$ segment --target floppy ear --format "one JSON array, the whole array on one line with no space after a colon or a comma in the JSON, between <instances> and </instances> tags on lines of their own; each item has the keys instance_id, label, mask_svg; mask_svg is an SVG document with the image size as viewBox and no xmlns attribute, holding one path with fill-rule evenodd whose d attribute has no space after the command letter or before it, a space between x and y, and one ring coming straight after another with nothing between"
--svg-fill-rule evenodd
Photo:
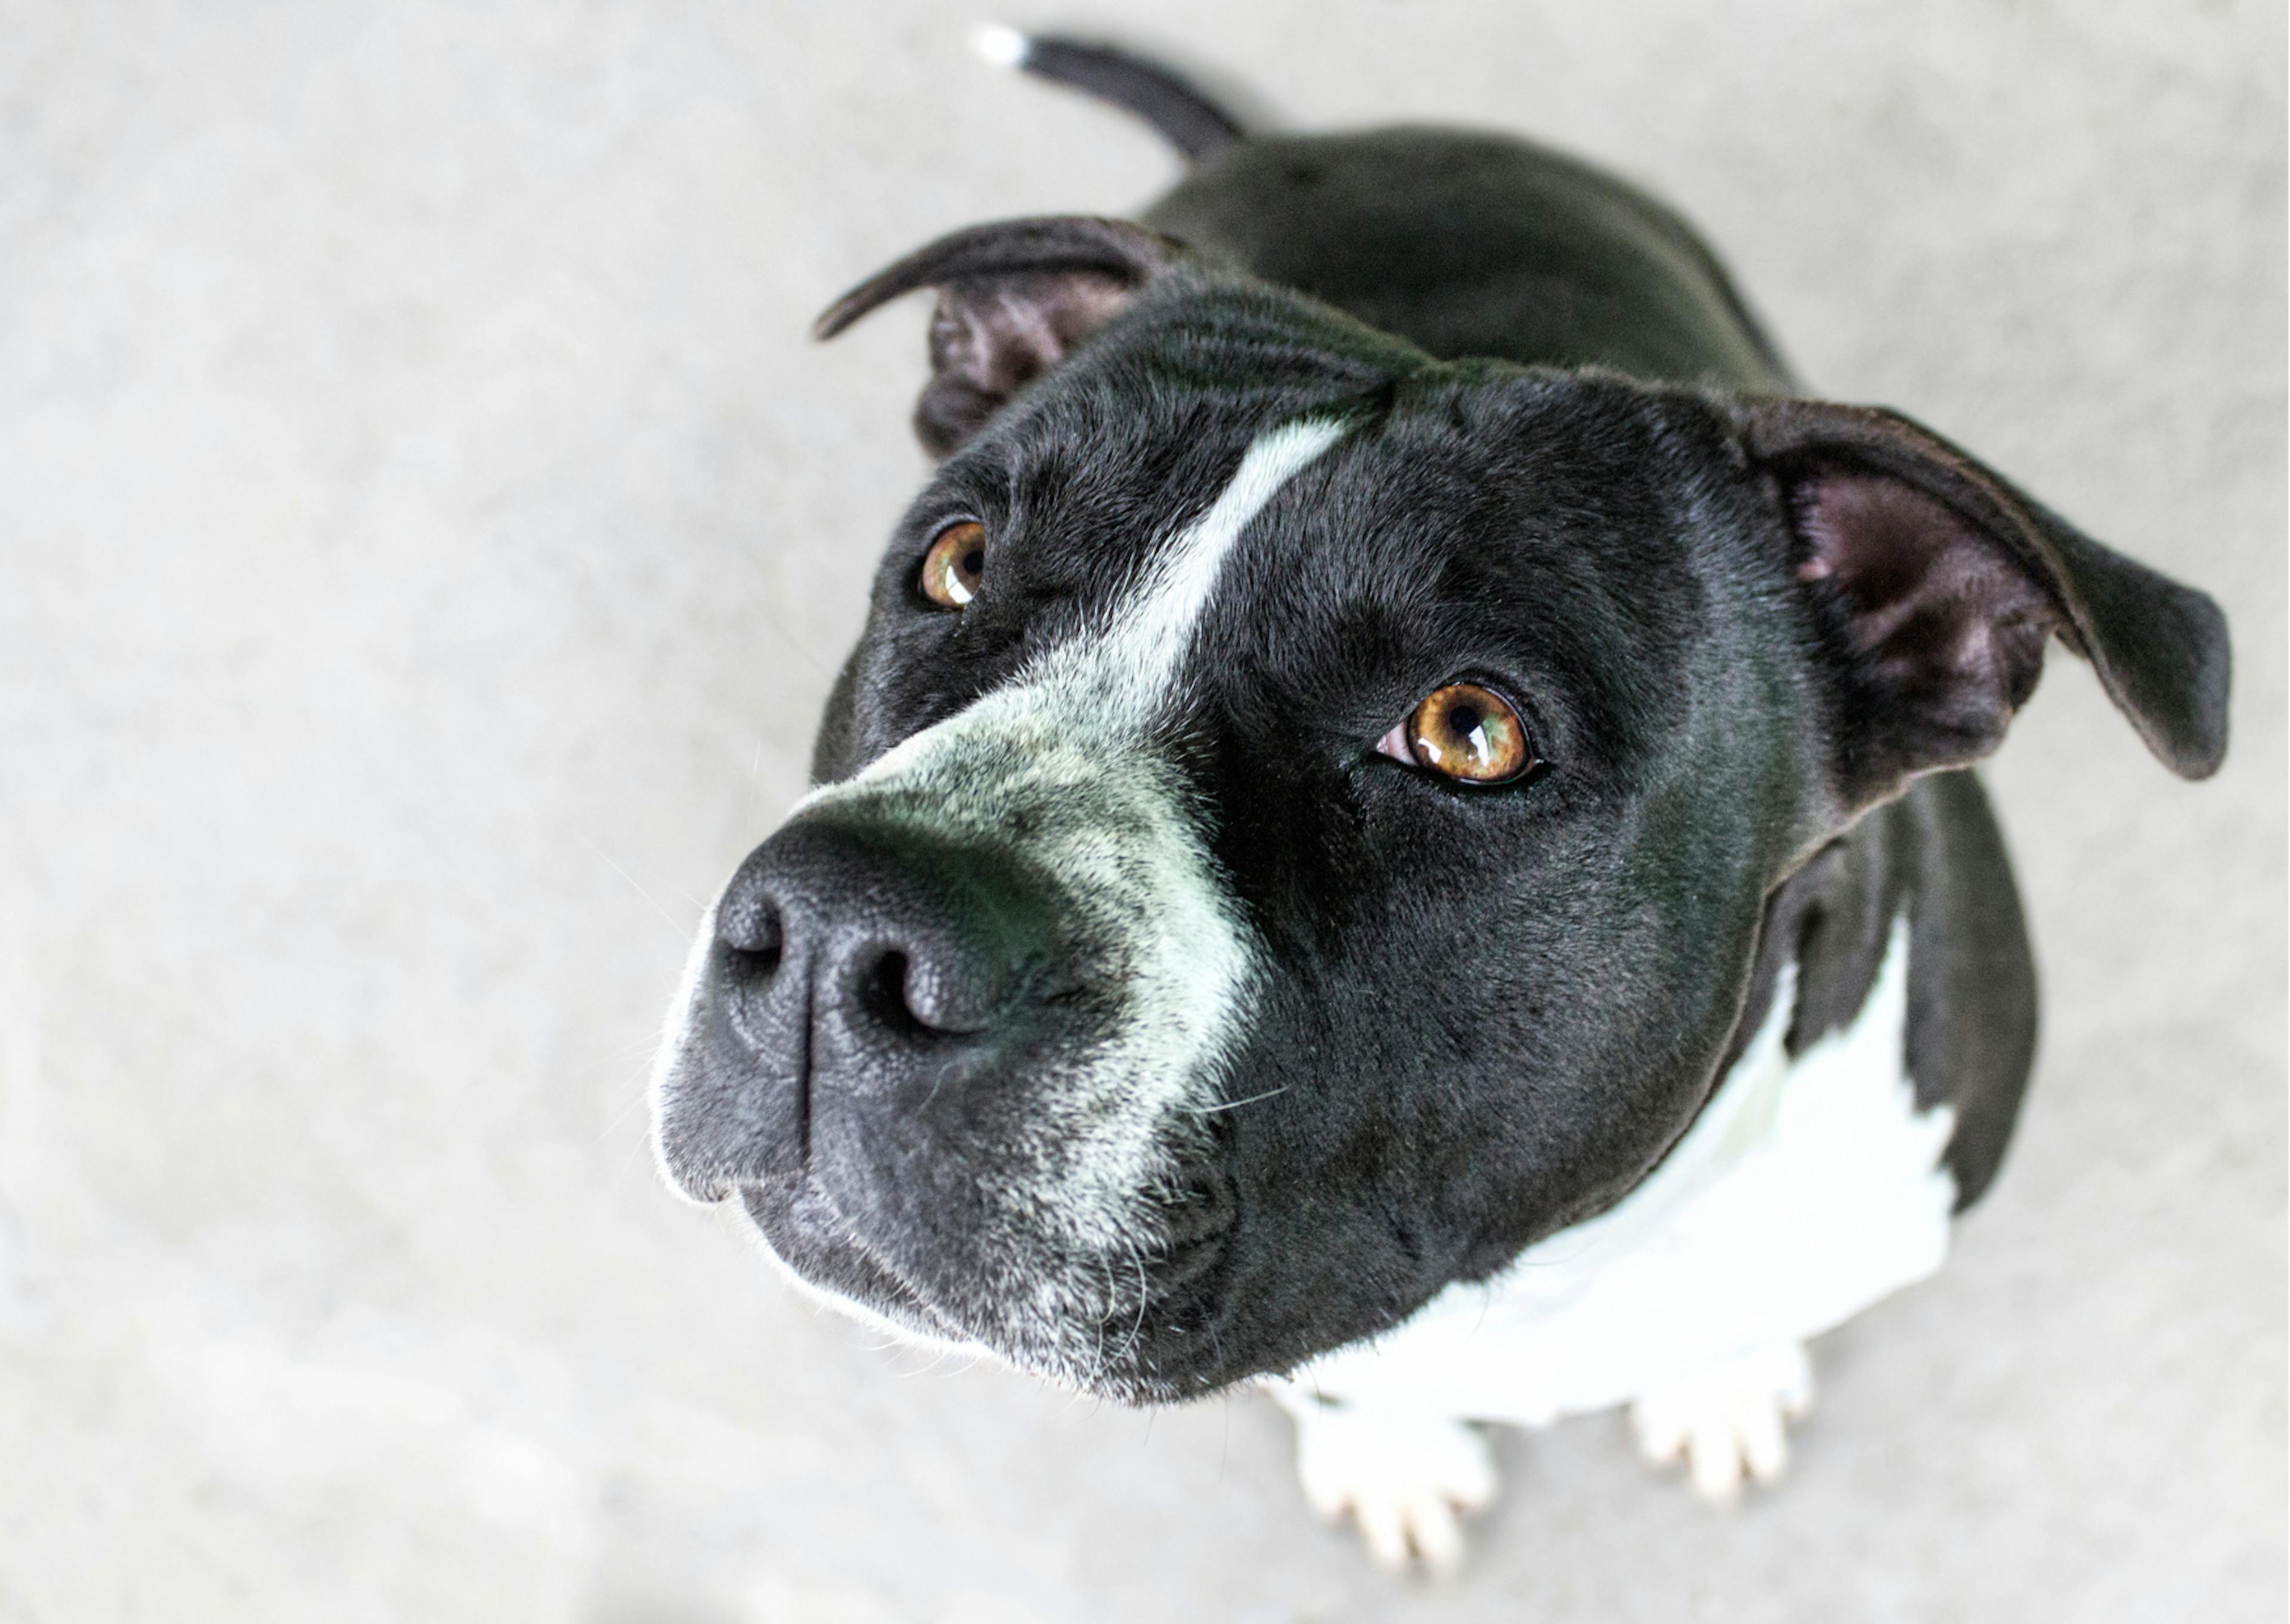
<instances>
[{"instance_id":1,"label":"floppy ear","mask_svg":"<svg viewBox=\"0 0 2290 1624\"><path fill-rule=\"evenodd\" d=\"M941 459L963 444L1007 400L1121 309L1147 282L1175 263L1182 250L1175 242L1124 220L1077 216L1033 218L976 226L939 239L896 262L839 298L816 322L814 336L828 340L885 302L919 287L936 286L941 293L929 332L933 377L917 404L913 424L925 448Z\"/></svg>"},{"instance_id":2,"label":"floppy ear","mask_svg":"<svg viewBox=\"0 0 2290 1624\"><path fill-rule=\"evenodd\" d=\"M2105 690L2158 759L2184 778L2201 779L2217 769L2225 751L2230 652L2224 618L2214 601L2094 542L1959 450L1904 417L1882 410L1793 400L1765 400L1736 405L1749 456L1780 481L1798 537L1797 573L1841 658L1844 704L1840 788L1855 809L1897 793L1913 774L1965 764L1995 749L2012 715L2034 689L2050 635L2090 660Z\"/></svg>"}]
</instances>

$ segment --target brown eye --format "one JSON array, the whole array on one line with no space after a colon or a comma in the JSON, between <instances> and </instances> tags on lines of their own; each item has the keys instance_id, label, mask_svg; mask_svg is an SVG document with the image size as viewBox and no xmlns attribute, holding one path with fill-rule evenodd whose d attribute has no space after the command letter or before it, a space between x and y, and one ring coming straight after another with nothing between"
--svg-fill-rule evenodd
<instances>
[{"instance_id":1,"label":"brown eye","mask_svg":"<svg viewBox=\"0 0 2290 1624\"><path fill-rule=\"evenodd\" d=\"M1460 683L1438 687L1378 744L1381 753L1472 784L1493 785L1516 779L1536 764L1523 723L1513 707L1492 691L1474 684Z\"/></svg>"},{"instance_id":2,"label":"brown eye","mask_svg":"<svg viewBox=\"0 0 2290 1624\"><path fill-rule=\"evenodd\" d=\"M919 583L925 596L941 607L961 609L978 593L985 561L986 535L983 525L974 521L960 521L947 526L935 536L923 563Z\"/></svg>"}]
</instances>

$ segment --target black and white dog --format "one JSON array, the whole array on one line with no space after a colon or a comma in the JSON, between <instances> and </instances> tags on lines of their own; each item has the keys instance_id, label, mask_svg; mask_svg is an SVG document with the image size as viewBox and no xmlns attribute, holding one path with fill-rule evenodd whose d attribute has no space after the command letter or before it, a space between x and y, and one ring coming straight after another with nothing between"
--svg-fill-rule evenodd
<instances>
[{"instance_id":1,"label":"black and white dog","mask_svg":"<svg viewBox=\"0 0 2290 1624\"><path fill-rule=\"evenodd\" d=\"M976 226L923 247L833 305L822 337L912 289L938 290L917 430L941 463L891 539L865 632L828 702L810 795L733 876L703 924L656 1079L656 1139L669 1177L698 1201L737 1200L797 1282L911 1339L977 1349L1093 1393L1158 1403L1261 1380L1295 1414L1305 1490L1325 1511L1352 1510L1380 1557L1446 1562L1493 1477L1477 1421L1522 1423L1628 1404L1644 1444L1721 1500L1783 1465L1783 1421L1809 1398L1806 1340L1934 1269L2004 1154L2032 1055L2034 981L2011 872L1971 764L1997 747L2055 636L2084 658L2155 756L2184 777L2209 774L2225 749L2228 636L2213 601L2102 547L1938 436L1890 412L1806 399L1703 244L1668 209L1599 172L1511 139L1417 127L1323 137L1254 136L1166 71L1109 50L995 32L1004 59L1143 114L1196 163L1143 222L1059 217Z\"/></svg>"}]
</instances>

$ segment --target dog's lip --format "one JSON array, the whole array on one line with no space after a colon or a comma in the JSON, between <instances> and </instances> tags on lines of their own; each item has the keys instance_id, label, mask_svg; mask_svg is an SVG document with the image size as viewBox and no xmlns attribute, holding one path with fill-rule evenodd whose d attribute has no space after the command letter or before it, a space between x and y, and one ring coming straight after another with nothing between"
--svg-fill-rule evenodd
<instances>
[{"instance_id":1,"label":"dog's lip","mask_svg":"<svg viewBox=\"0 0 2290 1624\"><path fill-rule=\"evenodd\" d=\"M827 1243L853 1253L870 1276L869 1289L860 1295L818 1279L787 1255L773 1237L804 1196L791 1198L783 1181L742 1180L726 1193L736 1194L747 1216L783 1263L811 1288L844 1300L864 1315L893 1322L904 1318L911 1332L955 1343L976 1345L990 1341L941 1308L870 1246L844 1218L833 1198L815 1177L806 1177L803 1193L833 1216L833 1231ZM1181 1302L1217 1296L1211 1282L1229 1256L1228 1244L1237 1228L1237 1211L1229 1198L1202 1190L1206 1199L1185 1204L1169 1234L1146 1250L1142 1260L1149 1308L1175 1308Z\"/></svg>"},{"instance_id":2,"label":"dog's lip","mask_svg":"<svg viewBox=\"0 0 2290 1624\"><path fill-rule=\"evenodd\" d=\"M1200 1254L1221 1249L1238 1225L1238 1205L1229 1184L1211 1167L1197 1166L1184 1183L1184 1198L1165 1210L1165 1230L1148 1260L1157 1273L1165 1268L1188 1277L1197 1271Z\"/></svg>"},{"instance_id":3,"label":"dog's lip","mask_svg":"<svg viewBox=\"0 0 2290 1624\"><path fill-rule=\"evenodd\" d=\"M1215 1267L1223 1253L1224 1243L1232 1228L1229 1222L1210 1232L1181 1239L1149 1254L1146 1263L1152 1300L1163 1300L1200 1278Z\"/></svg>"},{"instance_id":4,"label":"dog's lip","mask_svg":"<svg viewBox=\"0 0 2290 1624\"><path fill-rule=\"evenodd\" d=\"M1236 1225L1237 1215L1229 1204L1218 1203L1221 1209L1205 1228L1195 1222L1181 1222L1147 1252L1144 1259L1156 1294L1178 1289L1213 1266ZM861 1253L916 1308L942 1320L919 1292L883 1261L845 1220L830 1192L814 1177L806 1179L809 1192L841 1221L839 1241ZM760 1228L768 1228L769 1217L785 1204L770 1182L752 1180L724 1184L719 1201L736 1194L749 1217Z\"/></svg>"},{"instance_id":5,"label":"dog's lip","mask_svg":"<svg viewBox=\"0 0 2290 1624\"><path fill-rule=\"evenodd\" d=\"M920 1322L911 1328L926 1335L967 1341L970 1334L941 1311L861 1240L816 1179L805 1180L809 1191L837 1218L838 1229L831 1243L848 1249L863 1262L873 1277L876 1289L885 1292L891 1300L887 1304L869 1301L817 1280L781 1253L781 1262L813 1288L848 1300L855 1307L878 1316L892 1310ZM790 1205L772 1183L747 1180L738 1185L736 1193L749 1220L776 1254L781 1250L772 1239L774 1224Z\"/></svg>"}]
</instances>

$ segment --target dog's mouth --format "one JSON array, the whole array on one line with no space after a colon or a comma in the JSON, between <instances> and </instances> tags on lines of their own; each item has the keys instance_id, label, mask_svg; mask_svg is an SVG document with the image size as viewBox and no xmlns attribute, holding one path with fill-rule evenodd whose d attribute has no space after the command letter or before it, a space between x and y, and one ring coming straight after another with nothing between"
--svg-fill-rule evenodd
<instances>
[{"instance_id":1,"label":"dog's mouth","mask_svg":"<svg viewBox=\"0 0 2290 1624\"><path fill-rule=\"evenodd\" d=\"M695 1004L693 1038L661 1083L661 1156L672 1181L702 1203L734 1198L777 1263L805 1293L893 1336L941 1351L958 1347L1097 1396L1144 1404L1197 1396L1231 1379L1219 1353L1234 1343L1225 1316L1240 1209L1215 1131L1197 1115L1173 1111L1109 1143L1091 1095L1023 1068L981 1067L976 1055L954 1055L944 1073L906 1079L858 1074L822 1092L809 1068L770 1073L754 1064L752 1033L725 1044L739 988L717 988ZM913 1085L893 1100L882 1096L902 1081Z\"/></svg>"},{"instance_id":2,"label":"dog's mouth","mask_svg":"<svg viewBox=\"0 0 2290 1624\"><path fill-rule=\"evenodd\" d=\"M962 1326L942 1314L860 1240L835 1208L831 1198L815 1180L805 1179L807 1188L790 1196L779 1187L751 1183L741 1186L737 1192L743 1209L776 1260L806 1288L847 1311L854 1311L900 1333L933 1341L970 1345L976 1340Z\"/></svg>"},{"instance_id":3,"label":"dog's mouth","mask_svg":"<svg viewBox=\"0 0 2290 1624\"><path fill-rule=\"evenodd\" d=\"M815 1175L795 1181L744 1182L736 1188L741 1206L777 1260L811 1293L867 1323L925 1346L981 1350L1008 1364L1091 1394L1135 1403L1165 1402L1198 1395L1221 1384L1202 1356L1218 1341L1221 1275L1237 1228L1237 1206L1222 1181L1205 1172L1189 1178L1171 1198L1156 1204L1151 1237L1021 1276L989 1268L937 1269L927 1275L909 1260L919 1252L940 1257L964 1250L931 1236L877 1244L853 1225Z\"/></svg>"},{"instance_id":4,"label":"dog's mouth","mask_svg":"<svg viewBox=\"0 0 2290 1624\"><path fill-rule=\"evenodd\" d=\"M1237 1211L1229 1183L1205 1172L1186 1181L1178 1197L1165 1212L1163 1229L1146 1262L1151 1297L1169 1300L1207 1276L1221 1260L1237 1225Z\"/></svg>"}]
</instances>

